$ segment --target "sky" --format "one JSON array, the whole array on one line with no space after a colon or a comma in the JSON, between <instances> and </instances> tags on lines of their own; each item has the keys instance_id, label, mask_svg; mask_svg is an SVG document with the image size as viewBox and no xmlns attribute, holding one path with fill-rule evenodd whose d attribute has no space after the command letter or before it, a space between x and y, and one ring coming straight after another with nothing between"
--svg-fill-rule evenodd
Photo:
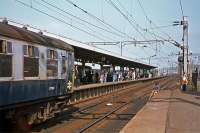
<instances>
[{"instance_id":1,"label":"sky","mask_svg":"<svg viewBox=\"0 0 200 133\"><path fill-rule=\"evenodd\" d=\"M23 24L27 24L38 28L44 30L58 34L84 42L108 42L129 41L133 39L140 40L147 40L160 39L155 34L166 39L170 37L181 43L182 35L182 26L171 26L174 21L180 21L182 17L179 0L111 0L123 13L125 17L122 16L109 2L109 0L70 0L82 9L95 16L102 21L114 27L117 31L110 27L99 22L98 20L75 7L66 0L1 0L0 9L0 18L4 17ZM127 45L123 46L122 55L143 62L149 63L149 59L152 65L163 67L170 66L177 61L177 56L175 56L180 50L171 44L166 42L164 43L156 43L148 45ZM200 18L199 10L200 0L182 0L183 12L187 17L189 25L189 45L191 53L199 53L200 49L199 45L200 39L200 32L199 28ZM120 44L115 45L104 46L96 46L120 55ZM17 1L23 2L31 7L27 7ZM168 26L161 28L154 28L160 26ZM96 28L90 24L92 24L101 28ZM33 10L36 9L43 12L43 13ZM145 32L144 29L148 29L149 32ZM74 17L70 16L69 13L73 15ZM46 3L50 3L53 7Z\"/></svg>"}]
</instances>

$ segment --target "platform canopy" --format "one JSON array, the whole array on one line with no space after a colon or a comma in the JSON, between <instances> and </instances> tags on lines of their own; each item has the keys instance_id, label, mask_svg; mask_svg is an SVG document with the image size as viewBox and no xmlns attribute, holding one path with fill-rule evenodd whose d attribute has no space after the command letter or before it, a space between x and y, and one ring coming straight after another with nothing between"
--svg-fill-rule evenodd
<instances>
[{"instance_id":1,"label":"platform canopy","mask_svg":"<svg viewBox=\"0 0 200 133\"><path fill-rule=\"evenodd\" d=\"M73 46L74 48L75 56L75 60L78 61L83 61L86 63L95 63L99 64L103 63L104 64L117 66L134 68L149 69L153 69L157 67L150 65L135 61L135 60L122 56L119 55L94 46L95 45L90 45L73 39L60 36L52 35L53 34L48 34L48 35L59 39Z\"/></svg>"},{"instance_id":2,"label":"platform canopy","mask_svg":"<svg viewBox=\"0 0 200 133\"><path fill-rule=\"evenodd\" d=\"M83 48L75 46L74 47L75 54L75 58L78 62L80 60L85 62L88 63L93 63L111 65L125 67L135 68L148 69L152 69L156 68L156 67L149 65L141 63L128 59L122 57L118 57L111 54L102 53L88 49Z\"/></svg>"}]
</instances>

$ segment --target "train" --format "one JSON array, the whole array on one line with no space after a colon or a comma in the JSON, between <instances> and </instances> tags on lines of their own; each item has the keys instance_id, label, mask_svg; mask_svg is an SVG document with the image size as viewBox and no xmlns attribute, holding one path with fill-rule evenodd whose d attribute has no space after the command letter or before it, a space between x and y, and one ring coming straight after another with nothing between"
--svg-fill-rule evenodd
<instances>
[{"instance_id":1,"label":"train","mask_svg":"<svg viewBox=\"0 0 200 133\"><path fill-rule=\"evenodd\" d=\"M63 107L68 104L69 97L73 90L74 78L73 80L74 68L74 48L69 44L61 40L47 36L40 32L39 33L31 31L26 27L19 27L12 25L8 24L7 20L2 21L4 22L0 22L0 114L7 119L9 119L20 127L22 128L26 128L33 124L40 123L45 121L53 117L57 113L62 110Z\"/></svg>"}]
</instances>

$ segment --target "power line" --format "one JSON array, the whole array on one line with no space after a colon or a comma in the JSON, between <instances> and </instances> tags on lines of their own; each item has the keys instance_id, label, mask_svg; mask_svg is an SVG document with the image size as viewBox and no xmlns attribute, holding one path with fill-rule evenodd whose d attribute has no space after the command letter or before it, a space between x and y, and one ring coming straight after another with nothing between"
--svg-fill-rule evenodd
<instances>
[{"instance_id":1,"label":"power line","mask_svg":"<svg viewBox=\"0 0 200 133\"><path fill-rule=\"evenodd\" d=\"M93 15L87 11L77 5L70 0L64 0L71 4L75 7L87 14L92 17L100 21L101 22L105 23L105 22L100 19L97 17ZM124 15L120 10L120 9L118 10L122 13L120 14L123 14L124 17L130 22L132 26L136 31L140 33L140 35L144 37L146 40L146 36L145 38L144 36L132 23L126 16L127 15ZM110 25L106 23L106 24L106 25L110 26ZM146 54L147 54L147 52L143 52ZM137 40L135 38L132 39ZM117 8L117 7L116 6L116 8ZM112 27L112 26L111 25L111 27ZM132 37L131 36L131 38L132 38Z\"/></svg>"},{"instance_id":2,"label":"power line","mask_svg":"<svg viewBox=\"0 0 200 133\"><path fill-rule=\"evenodd\" d=\"M146 37L144 37L144 35L134 26L132 22L120 9L110 0L109 1L109 2L106 0L110 5L111 3L112 8L113 7L126 19L136 31L139 31L137 32L141 34L139 35L141 35L146 39L144 40L147 40ZM150 47L147 47L155 50L156 52L157 50L158 49L154 49L152 46L152 48ZM143 28L141 28L137 23L137 26L143 30ZM147 52L143 49L141 50L145 51L145 54L149 53ZM128 13L125 8L124 8L127 13ZM154 35L156 34L154 33L153 33ZM122 4L121 5L123 8ZM132 16L131 15L131 17L132 17ZM134 20L134 19L133 18L133 20ZM152 34L152 33L151 32L151 34ZM162 39L163 39L163 38L162 37Z\"/></svg>"},{"instance_id":3,"label":"power line","mask_svg":"<svg viewBox=\"0 0 200 133\"><path fill-rule=\"evenodd\" d=\"M127 37L132 38L130 39L137 40L135 38L131 37L127 34L119 30L110 24L106 22L103 20L102 20L96 16L87 11L76 4L70 0L64 0L67 2L72 5L76 8L80 10L92 18L96 20L105 26L107 26L107 27L112 29L126 36Z\"/></svg>"},{"instance_id":4,"label":"power line","mask_svg":"<svg viewBox=\"0 0 200 133\"><path fill-rule=\"evenodd\" d=\"M64 0L67 2L71 4L75 7L82 11L83 12L87 14L93 18L98 19L96 20L100 20L99 21L104 23L104 21L103 21L97 17L87 11L74 3L70 0ZM136 28L135 29L144 37L140 31ZM131 23L130 19L129 22ZM134 27L133 23L132 26ZM123 14L122 11L121 13ZM146 39L146 38L145 37L145 39ZM146 53L146 52L145 51L145 53Z\"/></svg>"},{"instance_id":5,"label":"power line","mask_svg":"<svg viewBox=\"0 0 200 133\"><path fill-rule=\"evenodd\" d=\"M130 15L128 11L127 12L126 8L122 7L124 6L118 1L120 0L117 0L119 4L125 11L135 22L138 28L139 28L143 31L145 30L138 24L136 22L132 16L133 15ZM170 41L166 41L168 40L164 38L163 37L158 35L153 32L152 32L147 29L146 28L146 32L147 32L155 36L156 39L157 37L162 39L163 40L173 44L175 44ZM147 13L145 11L140 1L138 0L138 2L140 2L139 4L142 9L145 16L147 20L147 22L148 20L151 25L152 22L147 15ZM171 39L172 39L166 32L165 35L166 35ZM155 49L153 47L150 49L154 49L156 52L157 50L157 48ZM156 28L157 26L158 28L158 26L154 24ZM177 43L175 40L173 41ZM111 0L109 1L113 2ZM164 53L163 51L162 53Z\"/></svg>"},{"instance_id":6,"label":"power line","mask_svg":"<svg viewBox=\"0 0 200 133\"><path fill-rule=\"evenodd\" d=\"M183 7L182 4L181 0L179 0L179 3L181 11L182 17L184 17Z\"/></svg>"},{"instance_id":7,"label":"power line","mask_svg":"<svg viewBox=\"0 0 200 133\"><path fill-rule=\"evenodd\" d=\"M83 22L88 24L94 27L107 32L111 34L115 35L119 37L124 37L122 35L115 32L113 32L109 30L96 25L81 18L72 14L73 13L70 13L67 11L58 7L59 6L56 6L44 0L41 0L41 1L54 8L70 16L71 16L76 19Z\"/></svg>"},{"instance_id":8,"label":"power line","mask_svg":"<svg viewBox=\"0 0 200 133\"><path fill-rule=\"evenodd\" d=\"M117 2L121 7L127 14L130 18L131 18L133 19L129 19L134 22L136 26L136 28L138 28L142 31L146 33L148 33L153 37L156 39L155 35L151 35L153 34L151 33L147 30L146 30L143 28L138 24L137 23L134 19L132 15L132 14L129 13L126 9L121 3L119 0L117 0Z\"/></svg>"},{"instance_id":9,"label":"power line","mask_svg":"<svg viewBox=\"0 0 200 133\"><path fill-rule=\"evenodd\" d=\"M139 29L141 29L141 31L144 31L143 27L142 29L141 26L138 24L137 23L134 19L132 15L132 14L129 13L126 9L121 3L119 0L117 0L117 2L127 14L129 16L131 17L129 18L133 18L130 20L134 21L134 22ZM156 41L157 39L155 35L154 36L155 32L154 34L147 32L147 29L145 33L149 33L153 38L155 38ZM153 45L151 49L154 49L156 52L157 54L157 45L155 50L153 47ZM147 21L150 23L151 25L151 21ZM147 19L147 14L146 17ZM150 47L149 46L149 48L150 48Z\"/></svg>"},{"instance_id":10,"label":"power line","mask_svg":"<svg viewBox=\"0 0 200 133\"><path fill-rule=\"evenodd\" d=\"M43 1L46 3L46 1L42 0ZM47 7L46 5L45 7Z\"/></svg>"},{"instance_id":11,"label":"power line","mask_svg":"<svg viewBox=\"0 0 200 133\"><path fill-rule=\"evenodd\" d=\"M38 9L39 8L36 8L23 2L19 0L17 0L15 1L23 5L24 6L28 7L36 11L48 16L49 17L53 18L54 19L67 25L72 27L72 28L83 32L91 36L104 41L104 39L95 35L84 30L71 24L67 22L62 19L58 18L43 11Z\"/></svg>"},{"instance_id":12,"label":"power line","mask_svg":"<svg viewBox=\"0 0 200 133\"><path fill-rule=\"evenodd\" d=\"M42 3L39 2L35 0L33 0L34 2L41 6L41 5L48 9L48 10L58 13L58 14L63 16L71 20L73 19L71 18L69 17L64 14L63 14L60 12L47 6ZM81 25L85 26L86 27L90 30L93 32L91 33L96 33L105 38L109 39L110 40L114 40L102 34L95 31L85 24L78 21L75 21L75 22L80 24ZM42 1L43 1L44 0L42 0ZM75 20L73 20L73 21L74 21Z\"/></svg>"},{"instance_id":13,"label":"power line","mask_svg":"<svg viewBox=\"0 0 200 133\"><path fill-rule=\"evenodd\" d=\"M148 21L151 27L152 23L152 22L149 18L145 10L140 1L141 0L137 0L137 1L139 4L140 8L141 8L144 15L147 21ZM153 38L154 36L156 40L156 36L154 32L152 33L154 33L153 36Z\"/></svg>"},{"instance_id":14,"label":"power line","mask_svg":"<svg viewBox=\"0 0 200 133\"><path fill-rule=\"evenodd\" d=\"M25 26L26 26L32 29L44 32L45 33L47 33L53 35L57 37L59 37L67 39L81 43L83 43L87 45L89 45L85 43L80 41L75 40L71 38L67 37L63 35L53 33L46 30L43 30L36 27L25 24L20 23L10 19L4 18L6 17L2 18L0 16L0 19L4 20L5 19L12 23L16 25ZM109 50L100 48L101 47L91 46L102 50L104 50L111 53L119 55L118 54L118 53L113 52ZM127 57L127 58L132 59L134 58ZM138 60L142 62L144 61L140 60Z\"/></svg>"},{"instance_id":15,"label":"power line","mask_svg":"<svg viewBox=\"0 0 200 133\"><path fill-rule=\"evenodd\" d=\"M160 29L164 28L173 27L175 25L171 24L169 25L167 25L157 26L149 28L149 29L153 30L156 29Z\"/></svg>"},{"instance_id":16,"label":"power line","mask_svg":"<svg viewBox=\"0 0 200 133\"><path fill-rule=\"evenodd\" d=\"M177 46L178 43L180 45L177 41L172 38L169 34L161 30L159 31L166 35L169 39L170 40L172 41L166 41L168 42L176 46ZM141 2L139 1L141 0L138 0L139 5L141 9L142 9L144 14L147 18L150 22L151 20L151 22L155 27L159 27L150 19L148 18L150 17L148 17L146 12L145 11L144 7L143 7ZM153 34L157 37L162 39L166 40L168 39L165 39L162 37L156 34L152 33ZM150 32L150 31L149 30L149 32Z\"/></svg>"},{"instance_id":17,"label":"power line","mask_svg":"<svg viewBox=\"0 0 200 133\"><path fill-rule=\"evenodd\" d=\"M117 6L118 5L116 5L110 0L109 1L105 0L113 7L124 17L135 30L146 40L147 40L145 36L136 28L138 27L135 27L135 26L132 22L127 16L127 15L124 14ZM150 56L148 53L148 51L147 53L143 47L141 47L145 55L146 54ZM150 48L150 47L149 46L149 48Z\"/></svg>"},{"instance_id":18,"label":"power line","mask_svg":"<svg viewBox=\"0 0 200 133\"><path fill-rule=\"evenodd\" d=\"M149 22L151 22L151 21L148 17L146 11L145 12L144 8L141 3L140 0L137 0L139 4L139 6L140 6L142 10L144 15Z\"/></svg>"},{"instance_id":19,"label":"power line","mask_svg":"<svg viewBox=\"0 0 200 133\"><path fill-rule=\"evenodd\" d=\"M129 23L142 37L146 40L147 40L145 36L136 28L138 27L135 27L135 26L132 22L127 16L127 15L124 14L115 4L115 3L110 0L106 0L109 4L119 12Z\"/></svg>"}]
</instances>

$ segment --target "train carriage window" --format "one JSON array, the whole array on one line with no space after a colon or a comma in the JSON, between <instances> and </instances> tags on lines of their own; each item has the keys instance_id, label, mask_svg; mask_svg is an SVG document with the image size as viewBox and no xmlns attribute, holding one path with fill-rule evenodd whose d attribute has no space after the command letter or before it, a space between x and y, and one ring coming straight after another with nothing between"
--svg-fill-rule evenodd
<instances>
[{"instance_id":1,"label":"train carriage window","mask_svg":"<svg viewBox=\"0 0 200 133\"><path fill-rule=\"evenodd\" d=\"M0 53L6 53L6 41L4 40L0 40Z\"/></svg>"},{"instance_id":2,"label":"train carriage window","mask_svg":"<svg viewBox=\"0 0 200 133\"><path fill-rule=\"evenodd\" d=\"M3 40L0 40L0 53L3 53Z\"/></svg>"},{"instance_id":3,"label":"train carriage window","mask_svg":"<svg viewBox=\"0 0 200 133\"><path fill-rule=\"evenodd\" d=\"M0 77L12 77L12 53L11 55L12 51L12 43L8 41L4 40L0 40Z\"/></svg>"},{"instance_id":4,"label":"train carriage window","mask_svg":"<svg viewBox=\"0 0 200 133\"><path fill-rule=\"evenodd\" d=\"M67 57L63 56L62 57L62 70L61 74L65 74L67 70L66 61L67 63Z\"/></svg>"},{"instance_id":5,"label":"train carriage window","mask_svg":"<svg viewBox=\"0 0 200 133\"><path fill-rule=\"evenodd\" d=\"M12 43L8 41L7 44L7 53L12 53Z\"/></svg>"},{"instance_id":6,"label":"train carriage window","mask_svg":"<svg viewBox=\"0 0 200 133\"><path fill-rule=\"evenodd\" d=\"M39 50L38 48L34 46L29 46L25 45L23 46L24 56L24 77L38 77L39 75Z\"/></svg>"},{"instance_id":7,"label":"train carriage window","mask_svg":"<svg viewBox=\"0 0 200 133\"><path fill-rule=\"evenodd\" d=\"M23 47L24 56L27 56L28 55L27 46L25 44Z\"/></svg>"},{"instance_id":8,"label":"train carriage window","mask_svg":"<svg viewBox=\"0 0 200 133\"><path fill-rule=\"evenodd\" d=\"M48 57L47 62L47 76L50 77L54 77L58 76L58 56L57 51L50 49L48 49L47 52L47 59Z\"/></svg>"}]
</instances>

